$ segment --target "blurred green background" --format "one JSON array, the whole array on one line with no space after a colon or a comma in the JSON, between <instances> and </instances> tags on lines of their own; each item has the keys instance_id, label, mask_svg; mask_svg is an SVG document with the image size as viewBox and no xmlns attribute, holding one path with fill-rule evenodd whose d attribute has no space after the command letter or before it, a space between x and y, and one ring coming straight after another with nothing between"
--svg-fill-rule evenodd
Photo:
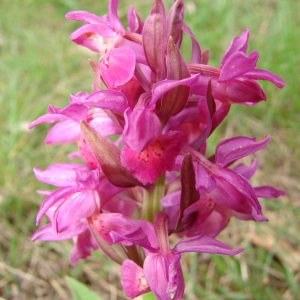
<instances>
[{"instance_id":1,"label":"blurred green background","mask_svg":"<svg viewBox=\"0 0 300 300\"><path fill-rule=\"evenodd\" d=\"M75 268L70 267L68 260L72 242L48 243L30 242L30 236L35 230L35 216L43 198L34 192L47 187L35 180L32 171L34 165L44 169L48 164L66 161L67 152L74 151L74 146L45 146L43 141L50 126L42 125L31 131L27 130L28 123L46 112L49 104L62 108L68 104L69 94L80 90L91 92L92 72L88 62L89 58L97 59L97 55L70 42L68 36L82 24L64 20L64 14L71 10L86 10L99 15L106 13L107 1L75 0L54 0L50 1L34 0L0 0L0 146L0 231L0 297L7 299L70 299L64 279L65 275L73 276L90 287L105 299L126 299L119 285L119 267L95 252L89 261L81 261ZM257 224L232 220L229 227L218 238L233 247L245 247L245 251L236 257L226 257L202 255L183 255L182 264L186 279L186 299L299 299L300 271L300 220L299 216L300 202L299 173L300 169L299 139L300 86L299 82L300 66L299 43L300 21L299 16L300 2L296 0L281 1L277 0L228 0L197 0L185 2L186 9L185 20L193 31L203 50L211 48L210 64L217 67L232 38L240 34L245 27L250 29L250 50L257 49L261 55L257 67L272 71L284 79L287 86L281 91L270 83L262 82L269 100L254 107L234 106L223 125L210 139L211 150L220 139L238 135L256 136L259 140L269 134L272 139L267 147L257 154L260 160L259 169L253 181L254 185L272 184L286 191L288 195L275 200L262 200L265 215L270 222ZM126 25L126 11L132 4L144 19L150 10L151 1L127 1L120 1L119 15ZM172 1L167 1L166 7L170 7Z\"/></svg>"}]
</instances>

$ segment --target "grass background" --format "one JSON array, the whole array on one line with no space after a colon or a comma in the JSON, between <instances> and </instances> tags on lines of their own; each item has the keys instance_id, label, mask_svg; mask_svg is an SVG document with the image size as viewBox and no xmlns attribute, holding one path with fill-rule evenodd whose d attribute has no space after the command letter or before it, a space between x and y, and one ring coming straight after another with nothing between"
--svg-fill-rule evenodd
<instances>
[{"instance_id":1,"label":"grass background","mask_svg":"<svg viewBox=\"0 0 300 300\"><path fill-rule=\"evenodd\" d=\"M99 15L106 13L107 1L77 0L54 0L50 1L34 0L0 0L0 129L0 169L0 297L7 299L70 299L63 276L70 275L85 283L105 299L126 299L119 285L119 268L95 252L89 261L81 262L73 268L67 263L72 242L48 243L30 242L30 236L36 230L35 217L42 199L34 190L46 188L33 177L32 169L35 165L44 168L51 163L66 161L66 154L74 148L70 145L53 147L42 144L49 126L42 125L29 132L26 128L29 122L46 112L49 104L59 107L67 106L70 92L91 91L92 73L87 60L97 56L69 42L68 35L81 24L64 20L65 12L72 10L87 10ZM232 220L229 226L219 238L233 247L245 246L245 252L235 257L224 257L213 255L184 255L182 261L186 282L186 299L298 299L300 292L300 217L300 190L299 186L300 156L298 149L300 144L299 131L300 91L299 78L300 68L299 43L300 21L298 14L300 2L296 0L281 1L277 0L228 0L195 0L186 2L186 21L192 29L203 50L207 48L211 50L210 65L218 66L223 54L233 37L239 35L245 27L250 29L250 50L257 49L261 55L257 67L268 69L281 76L286 81L286 88L280 91L270 83L262 83L268 96L268 101L251 108L240 106L233 107L228 118L221 127L210 139L211 150L218 140L236 135L256 136L259 140L269 134L273 138L268 146L259 153L260 167L253 181L253 185L272 184L286 191L288 195L275 200L262 200L265 215L271 221L257 224ZM127 1L120 1L120 16L126 23L126 10L132 4L145 19L151 6L151 1Z\"/></svg>"}]
</instances>

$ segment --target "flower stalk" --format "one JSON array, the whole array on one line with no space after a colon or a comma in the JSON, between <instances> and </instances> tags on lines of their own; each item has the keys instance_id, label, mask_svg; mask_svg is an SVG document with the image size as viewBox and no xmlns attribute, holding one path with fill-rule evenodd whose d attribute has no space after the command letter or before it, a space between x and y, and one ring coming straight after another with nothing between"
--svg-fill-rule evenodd
<instances>
[{"instance_id":1,"label":"flower stalk","mask_svg":"<svg viewBox=\"0 0 300 300\"><path fill-rule=\"evenodd\" d=\"M153 222L155 214L160 211L162 210L162 205L161 207L160 201L163 197L165 192L165 173L164 173L158 177L154 184L154 187L149 187L151 188L144 189L144 193L142 206L141 219L151 222Z\"/></svg>"}]
</instances>

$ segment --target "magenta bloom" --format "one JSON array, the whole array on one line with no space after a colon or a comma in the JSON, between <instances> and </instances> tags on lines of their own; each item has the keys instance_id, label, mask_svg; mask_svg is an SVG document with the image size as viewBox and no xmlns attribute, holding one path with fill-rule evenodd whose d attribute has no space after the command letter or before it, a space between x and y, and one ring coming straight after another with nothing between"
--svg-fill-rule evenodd
<instances>
[{"instance_id":1,"label":"magenta bloom","mask_svg":"<svg viewBox=\"0 0 300 300\"><path fill-rule=\"evenodd\" d=\"M168 217L163 213L158 213L155 218L154 223L155 232L158 246L154 251L150 248L143 266L143 276L142 269L132 263L125 260L121 270L122 274L121 281L126 295L132 298L148 291L148 285L158 299L181 299L184 291L184 281L180 263L181 253L188 252L194 252L229 255L235 255L244 250L242 249L232 250L226 245L216 240L206 236L198 236L178 242L173 249L170 248L168 238Z\"/></svg>"},{"instance_id":2,"label":"magenta bloom","mask_svg":"<svg viewBox=\"0 0 300 300\"><path fill-rule=\"evenodd\" d=\"M276 75L268 71L256 68L256 63L259 56L258 52L254 50L246 57L246 53L248 46L249 30L245 29L241 36L235 37L226 51L224 55L219 69L211 66L198 64L191 64L189 67L192 73L200 73L204 75L199 81L195 91L201 94L205 93L208 78L212 79L212 91L214 98L222 102L226 102L229 100L233 103L243 103L248 105L252 105L262 100L266 100L266 95L263 90L255 80L266 80L271 82L280 88L284 88L284 81Z\"/></svg>"},{"instance_id":3,"label":"magenta bloom","mask_svg":"<svg viewBox=\"0 0 300 300\"><path fill-rule=\"evenodd\" d=\"M37 215L36 223L39 223L42 216L52 207L56 207L53 216L53 220L52 224L55 231L60 232L67 230L71 225L82 219L87 218L95 212L99 212L100 208L99 183L99 174L98 170L89 171L87 168L82 165L74 164L59 164L50 166L44 171L37 168L34 169L35 176L41 181L47 183L60 187L59 189L49 194L45 199Z\"/></svg>"},{"instance_id":4,"label":"magenta bloom","mask_svg":"<svg viewBox=\"0 0 300 300\"><path fill-rule=\"evenodd\" d=\"M86 219L82 219L74 223L66 230L58 233L53 227L53 215L55 208L53 207L48 210L47 215L51 222L37 230L32 236L31 240L33 241L37 240L46 241L60 241L69 239L73 238L74 242L74 246L71 252L70 257L70 264L75 265L79 259L87 259L90 255L92 250L97 250L99 247L90 230Z\"/></svg>"},{"instance_id":5,"label":"magenta bloom","mask_svg":"<svg viewBox=\"0 0 300 300\"><path fill-rule=\"evenodd\" d=\"M131 44L131 42L124 39L125 30L117 15L117 7L118 1L114 0L111 0L109 4L108 13L107 17L99 17L86 11L77 11L66 13L66 19L80 21L86 23L86 24L71 34L70 39L74 42L88 48L93 51L100 53L99 67L101 76L106 85L111 88L116 88L128 82L133 77L136 60L136 52L138 52L138 56L143 56L140 45ZM127 44L131 45L131 49L128 45Z\"/></svg>"}]
</instances>

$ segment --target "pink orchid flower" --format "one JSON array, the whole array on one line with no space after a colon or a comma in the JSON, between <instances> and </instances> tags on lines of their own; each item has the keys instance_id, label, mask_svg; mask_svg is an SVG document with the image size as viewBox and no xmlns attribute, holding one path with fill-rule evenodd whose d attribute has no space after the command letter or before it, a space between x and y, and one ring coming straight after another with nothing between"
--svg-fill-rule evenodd
<instances>
[{"instance_id":1,"label":"pink orchid flower","mask_svg":"<svg viewBox=\"0 0 300 300\"><path fill-rule=\"evenodd\" d=\"M44 241L60 241L69 239L73 239L74 243L73 249L70 254L70 262L73 266L81 259L87 259L91 254L91 250L97 250L99 247L90 230L88 223L86 219L82 219L74 223L66 230L58 233L53 227L53 215L55 211L56 207L51 207L46 214L50 221L50 223L42 227L35 232L32 236L31 240L33 241L37 240Z\"/></svg>"},{"instance_id":2,"label":"pink orchid flower","mask_svg":"<svg viewBox=\"0 0 300 300\"><path fill-rule=\"evenodd\" d=\"M110 0L108 8L108 15L104 17L99 17L86 11L76 11L66 13L66 20L74 20L84 22L86 24L71 34L70 39L74 42L88 48L93 51L100 53L99 67L101 76L106 85L110 88L116 88L128 82L133 77L137 58L138 62L144 62L145 60L142 48L140 44L124 38L125 30L117 14L118 0Z\"/></svg>"},{"instance_id":3,"label":"pink orchid flower","mask_svg":"<svg viewBox=\"0 0 300 300\"><path fill-rule=\"evenodd\" d=\"M156 214L154 222L155 235L158 247L156 249L148 248L149 252L147 255L142 268L131 262L125 260L122 266L121 273L121 282L126 295L131 298L136 297L150 290L152 290L157 299L164 300L174 299L178 300L182 298L184 290L184 281L180 262L181 254L187 252L195 252L228 255L235 255L243 251L243 249L232 250L226 245L212 238L205 236L199 236L179 241L171 250L168 239L168 216L161 212Z\"/></svg>"},{"instance_id":4,"label":"pink orchid flower","mask_svg":"<svg viewBox=\"0 0 300 300\"><path fill-rule=\"evenodd\" d=\"M256 68L256 63L259 56L258 52L254 50L246 57L246 53L248 46L249 30L245 29L241 36L234 38L224 55L219 69L217 68L202 64L190 64L189 67L191 73L200 73L205 76L200 77L198 84L194 88L194 92L204 96L206 85L209 77L212 81L212 90L214 98L226 103L229 99L233 103L243 103L248 105L252 105L262 100L266 100L266 96L263 90L255 80L266 80L271 82L280 88L284 88L284 81L276 75L268 71Z\"/></svg>"},{"instance_id":5,"label":"pink orchid flower","mask_svg":"<svg viewBox=\"0 0 300 300\"><path fill-rule=\"evenodd\" d=\"M62 232L66 230L74 223L82 219L90 217L95 211L100 211L101 201L100 203L99 186L99 171L97 170L89 171L85 166L72 163L58 164L50 166L43 171L37 168L34 169L35 176L41 181L61 188L53 192L46 197L37 215L36 223L39 224L41 217L52 207L56 207L53 217L53 229L57 232Z\"/></svg>"}]
</instances>

